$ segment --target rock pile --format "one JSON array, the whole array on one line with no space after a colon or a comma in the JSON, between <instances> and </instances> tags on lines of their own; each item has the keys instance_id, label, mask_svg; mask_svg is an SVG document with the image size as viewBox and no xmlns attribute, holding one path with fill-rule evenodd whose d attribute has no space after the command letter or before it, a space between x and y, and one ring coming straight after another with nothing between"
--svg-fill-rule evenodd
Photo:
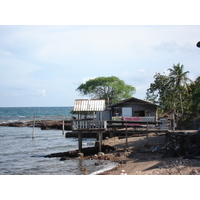
<instances>
[{"instance_id":1,"label":"rock pile","mask_svg":"<svg viewBox=\"0 0 200 200\"><path fill-rule=\"evenodd\" d=\"M198 156L200 156L200 131L196 131L198 132L189 133L191 132L170 132L166 134L166 147L168 150L163 154L163 158L171 157L175 157L177 156L187 158L194 158Z\"/></svg>"}]
</instances>

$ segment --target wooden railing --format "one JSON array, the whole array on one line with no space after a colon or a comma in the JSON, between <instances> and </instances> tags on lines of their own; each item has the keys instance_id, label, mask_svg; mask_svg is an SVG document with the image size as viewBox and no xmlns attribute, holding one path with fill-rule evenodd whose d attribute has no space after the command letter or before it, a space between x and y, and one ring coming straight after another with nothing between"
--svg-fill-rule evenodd
<instances>
[{"instance_id":1,"label":"wooden railing","mask_svg":"<svg viewBox=\"0 0 200 200\"><path fill-rule=\"evenodd\" d=\"M129 127L136 128L141 128L156 129L169 130L170 128L170 121L137 121L113 120L102 121L94 120L74 120L73 123L72 129L75 130L92 130L103 129L105 130L115 128L113 129L120 128L131 128Z\"/></svg>"},{"instance_id":2,"label":"wooden railing","mask_svg":"<svg viewBox=\"0 0 200 200\"><path fill-rule=\"evenodd\" d=\"M153 126L154 127L158 127L160 123L161 122L155 121L148 121L150 122L145 121L141 121L125 120L118 120L112 121L114 120L108 120L107 123L107 128L131 128L129 127L136 128L145 128L149 127L149 128Z\"/></svg>"},{"instance_id":3,"label":"wooden railing","mask_svg":"<svg viewBox=\"0 0 200 200\"><path fill-rule=\"evenodd\" d=\"M74 130L87 129L89 130L94 129L106 129L106 121L90 120L74 120L73 123L72 129Z\"/></svg>"}]
</instances>

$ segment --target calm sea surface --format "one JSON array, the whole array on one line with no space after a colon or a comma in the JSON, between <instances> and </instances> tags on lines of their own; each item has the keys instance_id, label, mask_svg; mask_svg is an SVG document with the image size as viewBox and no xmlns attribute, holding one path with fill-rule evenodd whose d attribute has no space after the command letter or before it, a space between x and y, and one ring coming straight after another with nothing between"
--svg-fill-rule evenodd
<instances>
[{"instance_id":1,"label":"calm sea surface","mask_svg":"<svg viewBox=\"0 0 200 200\"><path fill-rule=\"evenodd\" d=\"M79 175L86 174L82 169L87 168L87 174L93 174L113 168L116 164L112 162L106 161L76 159L72 159L64 161L60 161L60 158L45 158L42 156L52 153L63 152L78 149L78 138L65 138L61 130L42 130L39 128L35 128L34 134L35 138L32 140L32 128L28 127L0 127L0 175L7 175L19 174L24 175L62 175ZM40 118L51 119L63 118L64 119L70 118L72 107L63 107L48 108L46 107L42 108L38 107L36 108L0 108L0 123L11 121L25 121L30 120L33 115L36 115L36 119ZM83 147L90 147L94 146L96 139L90 138L83 138Z\"/></svg>"}]
</instances>

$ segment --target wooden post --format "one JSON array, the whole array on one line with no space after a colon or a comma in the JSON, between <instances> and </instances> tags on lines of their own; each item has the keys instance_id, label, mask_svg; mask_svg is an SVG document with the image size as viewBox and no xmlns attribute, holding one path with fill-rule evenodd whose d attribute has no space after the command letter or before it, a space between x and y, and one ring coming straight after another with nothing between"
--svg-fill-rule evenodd
<instances>
[{"instance_id":1,"label":"wooden post","mask_svg":"<svg viewBox=\"0 0 200 200\"><path fill-rule=\"evenodd\" d=\"M34 116L34 120L32 133L32 139L34 139L34 134L35 122L35 114Z\"/></svg>"},{"instance_id":2,"label":"wooden post","mask_svg":"<svg viewBox=\"0 0 200 200\"><path fill-rule=\"evenodd\" d=\"M78 142L79 150L81 153L82 149L82 132L79 132L78 135Z\"/></svg>"},{"instance_id":3,"label":"wooden post","mask_svg":"<svg viewBox=\"0 0 200 200\"><path fill-rule=\"evenodd\" d=\"M128 150L128 139L127 126L127 122L126 124L126 147Z\"/></svg>"},{"instance_id":4,"label":"wooden post","mask_svg":"<svg viewBox=\"0 0 200 200\"><path fill-rule=\"evenodd\" d=\"M146 134L147 146L148 144L148 122L147 123Z\"/></svg>"},{"instance_id":5,"label":"wooden post","mask_svg":"<svg viewBox=\"0 0 200 200\"><path fill-rule=\"evenodd\" d=\"M99 152L103 151L102 150L102 132L99 132Z\"/></svg>"},{"instance_id":6,"label":"wooden post","mask_svg":"<svg viewBox=\"0 0 200 200\"><path fill-rule=\"evenodd\" d=\"M104 127L102 128L107 129L107 121L104 121Z\"/></svg>"},{"instance_id":7,"label":"wooden post","mask_svg":"<svg viewBox=\"0 0 200 200\"><path fill-rule=\"evenodd\" d=\"M62 130L62 134L64 134L64 128L65 124L63 119Z\"/></svg>"}]
</instances>

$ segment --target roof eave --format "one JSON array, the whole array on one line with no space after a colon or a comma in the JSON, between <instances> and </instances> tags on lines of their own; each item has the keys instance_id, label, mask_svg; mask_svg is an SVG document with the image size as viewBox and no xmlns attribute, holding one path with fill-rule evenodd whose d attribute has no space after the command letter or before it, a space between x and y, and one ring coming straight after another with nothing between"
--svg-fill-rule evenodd
<instances>
[{"instance_id":1,"label":"roof eave","mask_svg":"<svg viewBox=\"0 0 200 200\"><path fill-rule=\"evenodd\" d=\"M142 102L149 104L153 106L157 107L159 106L149 101L143 100L133 97L131 97L131 98L123 100L123 101L117 103L107 106L108 108L111 107L109 108L114 107L125 102L129 101L134 99L139 101Z\"/></svg>"}]
</instances>

